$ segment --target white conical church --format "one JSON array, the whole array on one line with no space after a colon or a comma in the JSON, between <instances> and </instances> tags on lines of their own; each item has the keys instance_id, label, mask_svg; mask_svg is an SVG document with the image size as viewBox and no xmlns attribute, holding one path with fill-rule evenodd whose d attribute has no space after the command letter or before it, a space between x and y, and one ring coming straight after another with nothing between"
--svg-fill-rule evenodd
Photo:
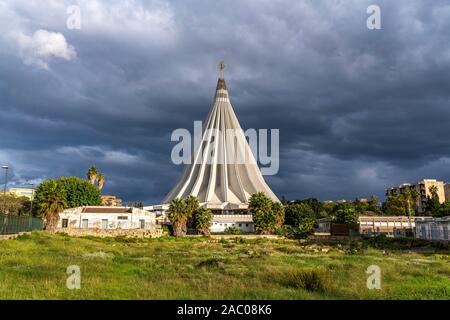
<instances>
[{"instance_id":1,"label":"white conical church","mask_svg":"<svg viewBox=\"0 0 450 320\"><path fill-rule=\"evenodd\" d=\"M161 208L167 206L175 198L185 198L191 195L197 197L201 205L217 212L226 212L247 209L250 196L257 192L263 192L274 201L279 201L266 183L258 167L246 138L232 107L223 75L219 77L212 107L203 126L202 134L201 147L197 147L192 156L191 163L186 166L179 181L163 200ZM236 133L233 136L226 133L231 131ZM238 160L244 154L245 161Z\"/></svg>"}]
</instances>

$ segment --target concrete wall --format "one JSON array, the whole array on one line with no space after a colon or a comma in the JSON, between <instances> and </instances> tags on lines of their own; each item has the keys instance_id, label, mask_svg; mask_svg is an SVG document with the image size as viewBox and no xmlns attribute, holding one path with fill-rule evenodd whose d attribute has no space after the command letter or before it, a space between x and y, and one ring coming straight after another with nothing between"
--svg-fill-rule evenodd
<instances>
[{"instance_id":1,"label":"concrete wall","mask_svg":"<svg viewBox=\"0 0 450 320\"><path fill-rule=\"evenodd\" d=\"M108 237L118 237L118 236L130 238L153 238L163 236L164 232L160 226L155 226L152 228L147 230L139 229L91 229L69 228L58 228L55 232L61 232L66 233L72 236L78 237L83 236Z\"/></svg>"}]
</instances>

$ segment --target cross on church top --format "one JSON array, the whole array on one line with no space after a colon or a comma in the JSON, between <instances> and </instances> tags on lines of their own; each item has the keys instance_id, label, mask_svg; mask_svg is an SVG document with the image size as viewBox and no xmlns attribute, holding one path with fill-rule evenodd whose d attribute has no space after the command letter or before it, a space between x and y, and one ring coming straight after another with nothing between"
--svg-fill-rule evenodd
<instances>
[{"instance_id":1,"label":"cross on church top","mask_svg":"<svg viewBox=\"0 0 450 320\"><path fill-rule=\"evenodd\" d=\"M219 69L220 73L220 78L223 78L223 70L225 69L225 65L224 61L220 61L218 64L217 68Z\"/></svg>"}]
</instances>

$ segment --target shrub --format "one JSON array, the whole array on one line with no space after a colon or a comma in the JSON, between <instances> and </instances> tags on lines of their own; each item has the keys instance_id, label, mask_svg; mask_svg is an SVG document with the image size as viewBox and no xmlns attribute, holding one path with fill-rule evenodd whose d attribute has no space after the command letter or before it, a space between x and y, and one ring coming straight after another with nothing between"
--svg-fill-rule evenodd
<instances>
[{"instance_id":1,"label":"shrub","mask_svg":"<svg viewBox=\"0 0 450 320\"><path fill-rule=\"evenodd\" d=\"M223 234L242 234L242 231L236 228L231 226L232 227L227 227L223 232Z\"/></svg>"},{"instance_id":2,"label":"shrub","mask_svg":"<svg viewBox=\"0 0 450 320\"><path fill-rule=\"evenodd\" d=\"M279 280L284 286L296 288L303 289L310 292L325 292L329 287L329 283L327 275L325 271L321 269L306 269L304 270L285 272L277 277L281 278Z\"/></svg>"}]
</instances>

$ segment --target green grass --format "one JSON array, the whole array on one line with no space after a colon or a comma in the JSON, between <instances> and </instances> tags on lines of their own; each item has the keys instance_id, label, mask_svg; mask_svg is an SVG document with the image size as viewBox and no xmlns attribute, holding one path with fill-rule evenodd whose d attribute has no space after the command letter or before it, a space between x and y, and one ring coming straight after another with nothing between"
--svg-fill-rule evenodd
<instances>
[{"instance_id":1,"label":"green grass","mask_svg":"<svg viewBox=\"0 0 450 320\"><path fill-rule=\"evenodd\" d=\"M166 238L142 240L128 239L73 238L63 234L50 234L43 232L34 232L14 240L0 241L0 299L7 299L450 299L450 254L448 249L395 243L384 240L382 245L368 241L338 244L315 244L290 240L248 240L240 238L229 240L216 240L204 238ZM369 290L366 286L367 276L366 269L371 264L379 265L382 273L382 290ZM77 264L81 270L81 290L69 290L66 286L66 267Z\"/></svg>"}]
</instances>

